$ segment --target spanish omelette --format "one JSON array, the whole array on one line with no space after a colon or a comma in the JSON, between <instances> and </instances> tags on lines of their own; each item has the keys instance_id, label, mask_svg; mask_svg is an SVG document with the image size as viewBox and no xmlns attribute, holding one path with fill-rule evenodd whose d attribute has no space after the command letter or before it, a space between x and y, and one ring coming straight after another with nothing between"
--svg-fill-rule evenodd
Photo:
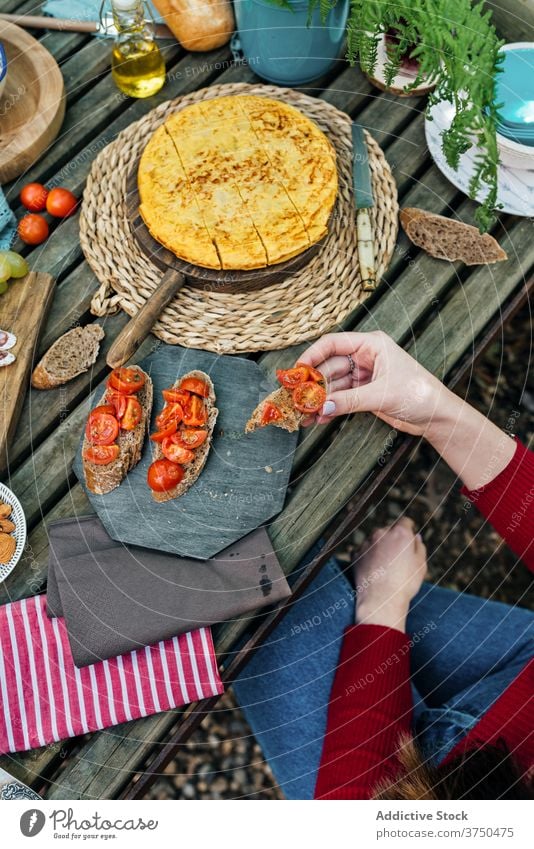
<instances>
[{"instance_id":1,"label":"spanish omelette","mask_svg":"<svg viewBox=\"0 0 534 849\"><path fill-rule=\"evenodd\" d=\"M141 215L152 236L184 261L207 268L245 270L277 264L301 253L326 236L328 221L337 196L338 184L335 151L328 139L315 123L289 104L262 96L234 95L195 103L175 113L155 131L144 150L139 163L138 176Z\"/></svg>"}]
</instances>

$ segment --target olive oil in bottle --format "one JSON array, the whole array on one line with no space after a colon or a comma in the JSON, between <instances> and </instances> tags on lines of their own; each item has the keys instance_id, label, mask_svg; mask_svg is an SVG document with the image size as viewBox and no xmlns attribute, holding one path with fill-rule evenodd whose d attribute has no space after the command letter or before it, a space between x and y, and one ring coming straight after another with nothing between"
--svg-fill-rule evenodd
<instances>
[{"instance_id":1,"label":"olive oil in bottle","mask_svg":"<svg viewBox=\"0 0 534 849\"><path fill-rule=\"evenodd\" d=\"M111 0L114 22L117 32L112 52L112 75L116 85L126 95L136 98L145 98L155 94L161 89L165 81L165 62L149 25L145 20L145 12L143 0Z\"/></svg>"}]
</instances>

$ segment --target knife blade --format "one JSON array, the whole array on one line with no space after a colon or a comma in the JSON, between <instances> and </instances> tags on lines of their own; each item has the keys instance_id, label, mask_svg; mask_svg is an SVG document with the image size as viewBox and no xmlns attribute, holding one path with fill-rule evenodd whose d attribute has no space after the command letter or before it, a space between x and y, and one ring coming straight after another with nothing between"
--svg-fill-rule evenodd
<instances>
[{"instance_id":1,"label":"knife blade","mask_svg":"<svg viewBox=\"0 0 534 849\"><path fill-rule=\"evenodd\" d=\"M112 37L117 32L113 22L112 16L106 16L100 21L80 21L73 19L63 19L46 16L33 16L16 14L0 13L0 20L16 24L22 28L37 29L44 29L71 32L86 32L96 35ZM163 39L175 39L174 35L165 24L154 24L150 21L146 22L152 26L156 38Z\"/></svg>"},{"instance_id":2,"label":"knife blade","mask_svg":"<svg viewBox=\"0 0 534 849\"><path fill-rule=\"evenodd\" d=\"M374 234L371 218L369 211L374 205L368 150L363 129L360 125L353 123L352 128L353 158L353 187L356 212L357 244L363 291L373 291L377 285L374 250Z\"/></svg>"}]
</instances>

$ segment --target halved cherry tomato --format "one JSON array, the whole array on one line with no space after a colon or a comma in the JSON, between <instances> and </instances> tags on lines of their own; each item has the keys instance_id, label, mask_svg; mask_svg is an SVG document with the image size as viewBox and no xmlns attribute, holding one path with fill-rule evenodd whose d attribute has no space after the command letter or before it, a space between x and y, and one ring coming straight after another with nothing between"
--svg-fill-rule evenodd
<instances>
[{"instance_id":1,"label":"halved cherry tomato","mask_svg":"<svg viewBox=\"0 0 534 849\"><path fill-rule=\"evenodd\" d=\"M297 410L309 414L317 412L322 406L326 398L326 392L324 388L317 383L312 381L308 381L296 387L293 391L293 402Z\"/></svg>"},{"instance_id":2,"label":"halved cherry tomato","mask_svg":"<svg viewBox=\"0 0 534 849\"><path fill-rule=\"evenodd\" d=\"M106 465L116 460L119 455L119 445L115 443L110 445L92 445L85 449L83 456L85 460L96 465Z\"/></svg>"},{"instance_id":3,"label":"halved cherry tomato","mask_svg":"<svg viewBox=\"0 0 534 849\"><path fill-rule=\"evenodd\" d=\"M270 402L265 403L262 415L261 424L265 425L279 420L283 418L283 415L279 408L274 404Z\"/></svg>"},{"instance_id":4,"label":"halved cherry tomato","mask_svg":"<svg viewBox=\"0 0 534 849\"><path fill-rule=\"evenodd\" d=\"M204 398L208 397L209 393L209 388L207 383L197 378L189 377L181 381L179 389L184 390L195 394Z\"/></svg>"},{"instance_id":5,"label":"halved cherry tomato","mask_svg":"<svg viewBox=\"0 0 534 849\"><path fill-rule=\"evenodd\" d=\"M172 389L164 389L162 392L164 399L169 403L178 403L183 406L188 401L190 397L190 393L187 391Z\"/></svg>"},{"instance_id":6,"label":"halved cherry tomato","mask_svg":"<svg viewBox=\"0 0 534 849\"><path fill-rule=\"evenodd\" d=\"M120 421L124 415L126 408L129 396L116 392L108 390L106 398L113 407L116 418Z\"/></svg>"},{"instance_id":7,"label":"halved cherry tomato","mask_svg":"<svg viewBox=\"0 0 534 849\"><path fill-rule=\"evenodd\" d=\"M203 429L184 428L175 434L172 439L176 444L188 449L196 449L205 442L208 436L208 431Z\"/></svg>"},{"instance_id":8,"label":"halved cherry tomato","mask_svg":"<svg viewBox=\"0 0 534 849\"><path fill-rule=\"evenodd\" d=\"M182 466L172 462L167 459L161 459L152 463L148 470L147 479L149 487L156 492L165 492L171 490L180 483L184 475L184 470Z\"/></svg>"},{"instance_id":9,"label":"halved cherry tomato","mask_svg":"<svg viewBox=\"0 0 534 849\"><path fill-rule=\"evenodd\" d=\"M136 397L132 396L128 396L127 399L126 408L123 417L121 418L120 425L121 429L128 431L132 431L140 422L142 418L142 407Z\"/></svg>"},{"instance_id":10,"label":"halved cherry tomato","mask_svg":"<svg viewBox=\"0 0 534 849\"><path fill-rule=\"evenodd\" d=\"M162 451L165 457L173 463L182 464L186 464L190 462L194 459L194 452L175 443L172 436L164 439L162 443Z\"/></svg>"},{"instance_id":11,"label":"halved cherry tomato","mask_svg":"<svg viewBox=\"0 0 534 849\"><path fill-rule=\"evenodd\" d=\"M203 425L207 422L207 409L202 399L197 395L192 395L189 401L186 405L183 412L183 421L185 425L192 427L199 427Z\"/></svg>"},{"instance_id":12,"label":"halved cherry tomato","mask_svg":"<svg viewBox=\"0 0 534 849\"><path fill-rule=\"evenodd\" d=\"M167 427L163 429L156 432L150 436L150 439L156 442L163 442L164 439L171 436L175 434L177 429L177 424L175 421L171 421Z\"/></svg>"},{"instance_id":13,"label":"halved cherry tomato","mask_svg":"<svg viewBox=\"0 0 534 849\"><path fill-rule=\"evenodd\" d=\"M115 391L126 394L134 394L142 388L145 382L145 378L142 372L138 369L134 367L122 367L114 370L109 377L109 384Z\"/></svg>"},{"instance_id":14,"label":"halved cherry tomato","mask_svg":"<svg viewBox=\"0 0 534 849\"><path fill-rule=\"evenodd\" d=\"M305 380L312 381L323 383L325 380L323 374L318 370L311 366L304 366L308 371L308 376ZM298 368L304 365L301 363L297 363L297 368Z\"/></svg>"},{"instance_id":15,"label":"halved cherry tomato","mask_svg":"<svg viewBox=\"0 0 534 849\"><path fill-rule=\"evenodd\" d=\"M308 366L301 364L293 368L283 370L279 369L276 373L280 383L287 388L292 389L304 382L308 380L308 375L309 373Z\"/></svg>"},{"instance_id":16,"label":"halved cherry tomato","mask_svg":"<svg viewBox=\"0 0 534 849\"><path fill-rule=\"evenodd\" d=\"M88 441L95 445L109 445L113 443L117 437L119 432L119 424L115 416L109 413L101 412L96 409L90 413L86 426L85 433Z\"/></svg>"},{"instance_id":17,"label":"halved cherry tomato","mask_svg":"<svg viewBox=\"0 0 534 849\"><path fill-rule=\"evenodd\" d=\"M160 414L156 418L156 425L159 431L166 430L172 422L177 426L182 421L183 415L183 409L181 405L177 403L172 403L165 406Z\"/></svg>"},{"instance_id":18,"label":"halved cherry tomato","mask_svg":"<svg viewBox=\"0 0 534 849\"><path fill-rule=\"evenodd\" d=\"M104 413L109 414L116 417L116 413L115 408L111 403L105 403L95 407L91 413L92 416L96 413Z\"/></svg>"}]
</instances>

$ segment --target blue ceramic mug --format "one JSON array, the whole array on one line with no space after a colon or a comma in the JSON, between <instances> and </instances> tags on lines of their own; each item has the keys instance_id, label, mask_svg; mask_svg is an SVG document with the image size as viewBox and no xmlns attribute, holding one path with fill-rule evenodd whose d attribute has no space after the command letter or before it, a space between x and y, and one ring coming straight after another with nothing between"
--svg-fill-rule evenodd
<instances>
[{"instance_id":1,"label":"blue ceramic mug","mask_svg":"<svg viewBox=\"0 0 534 849\"><path fill-rule=\"evenodd\" d=\"M314 9L309 26L308 0L291 0L292 9L282 8L266 0L233 0L241 48L252 70L259 76L275 84L293 86L307 83L323 75L339 61L345 36L345 30L349 9L349 0L339 0L323 23L319 8Z\"/></svg>"}]
</instances>

